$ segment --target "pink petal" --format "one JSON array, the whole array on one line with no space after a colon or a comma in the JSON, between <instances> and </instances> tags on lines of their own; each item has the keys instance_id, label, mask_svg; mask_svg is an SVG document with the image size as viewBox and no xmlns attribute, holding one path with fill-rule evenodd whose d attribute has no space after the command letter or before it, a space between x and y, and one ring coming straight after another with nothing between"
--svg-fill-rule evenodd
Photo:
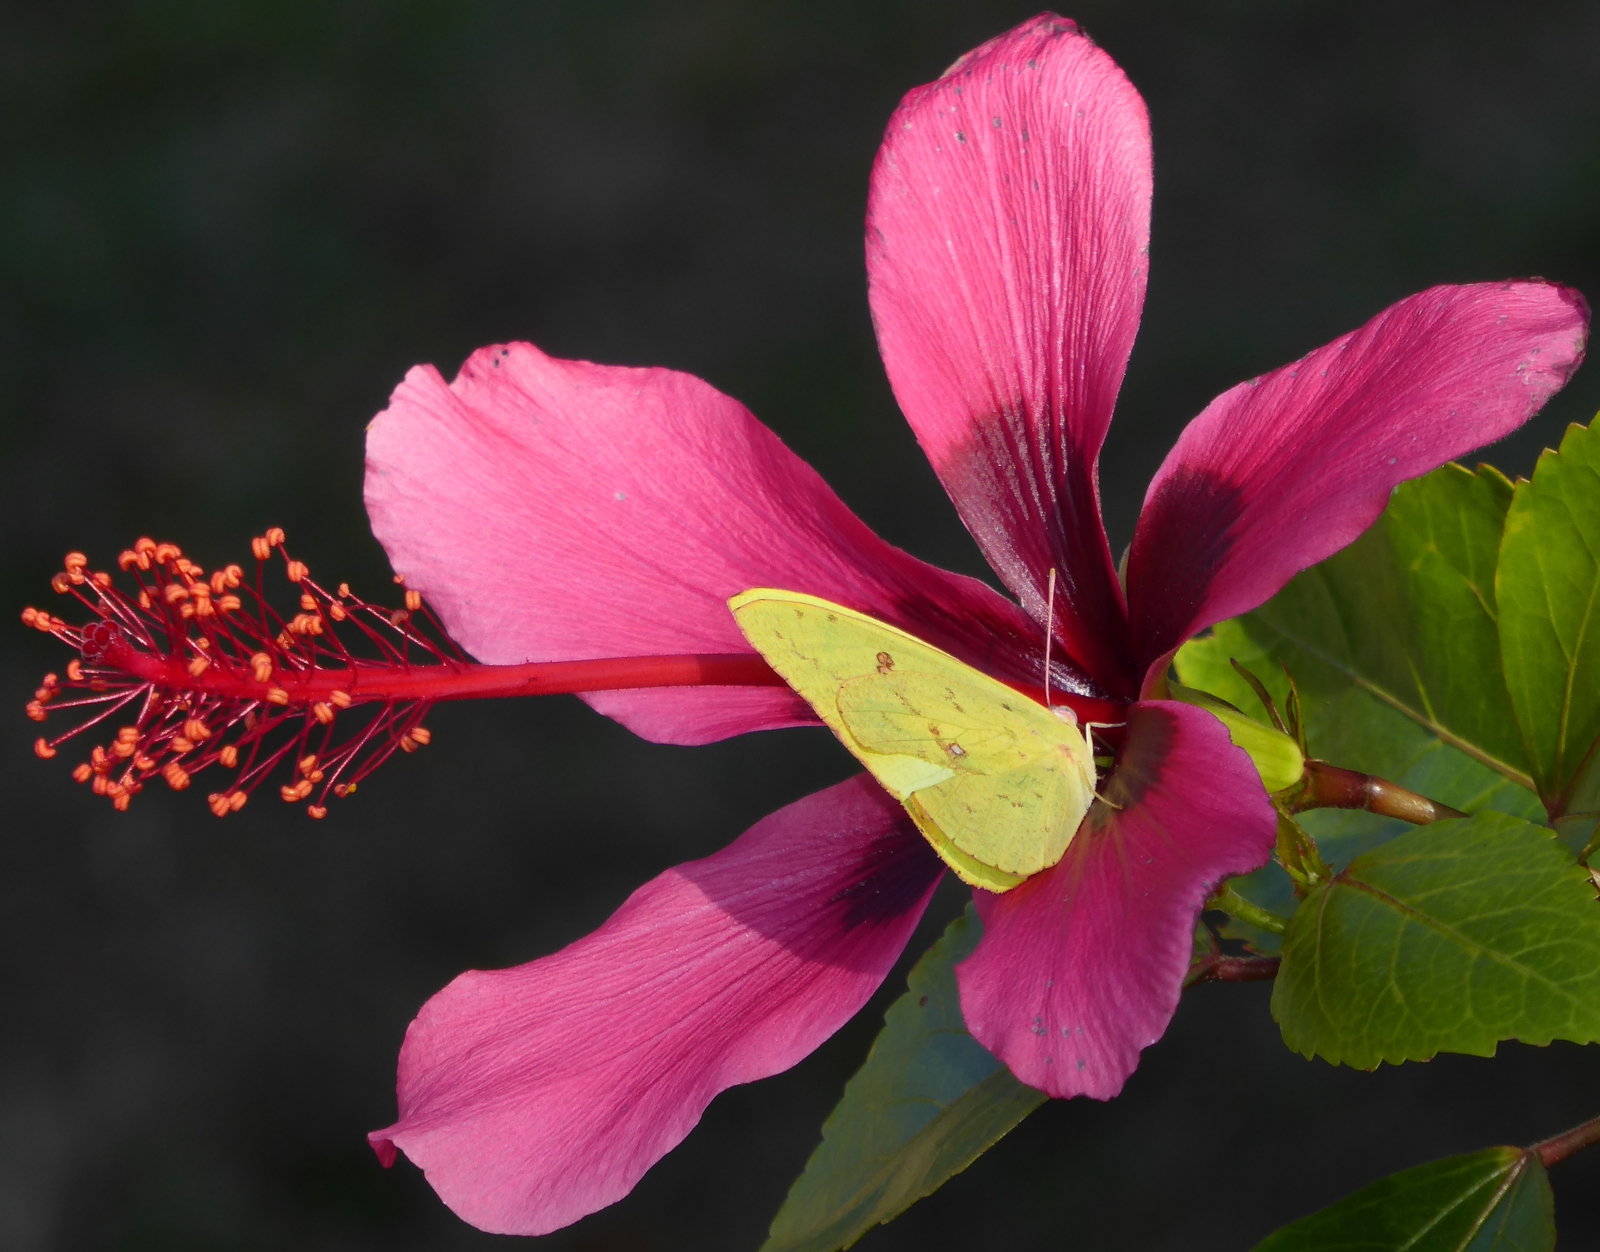
<instances>
[{"instance_id":1,"label":"pink petal","mask_svg":"<svg viewBox=\"0 0 1600 1252\"><path fill-rule=\"evenodd\" d=\"M801 800L766 818L719 854L669 870L633 894L600 930L553 955L513 969L462 974L427 1003L408 1030L399 1063L399 1122L369 1137L386 1164L399 1149L421 1167L442 1199L463 1219L494 1233L540 1234L559 1228L626 1195L648 1168L685 1137L718 1091L785 1070L807 1055L859 1009L884 978L914 930L943 868L896 803L863 775Z\"/></svg>"},{"instance_id":2,"label":"pink petal","mask_svg":"<svg viewBox=\"0 0 1600 1252\"><path fill-rule=\"evenodd\" d=\"M1538 281L1436 287L1395 304L1362 327L1288 366L1224 392L1189 424L1149 486L1129 558L1128 592L1140 665L1155 663L1200 629L1263 604L1293 576L1349 544L1378 517L1395 485L1507 434L1532 416L1567 380L1582 358L1589 314L1582 296L1571 289Z\"/></svg>"},{"instance_id":3,"label":"pink petal","mask_svg":"<svg viewBox=\"0 0 1600 1252\"><path fill-rule=\"evenodd\" d=\"M1066 649L1114 694L1129 694L1123 606L1100 516L1097 461L1137 328L1145 292L1151 180L1149 125L1143 101L1118 67L1070 22L1046 13L969 53L936 82L910 92L890 121L872 176L866 236L871 305L881 350L899 403L970 530L1005 583L1042 622L1047 571L1058 568L1064 594L1056 612Z\"/></svg>"},{"instance_id":4,"label":"pink petal","mask_svg":"<svg viewBox=\"0 0 1600 1252\"><path fill-rule=\"evenodd\" d=\"M815 594L894 622L1001 676L1036 677L1037 627L1015 606L979 582L928 566L877 538L809 468L741 405L694 377L668 370L613 367L552 359L529 344L480 349L449 386L432 367L415 367L368 430L366 500L375 533L409 586L424 593L456 641L485 663L751 650L726 606L728 597L753 586L777 586ZM809 708L785 688L681 688L607 693L590 701L646 738L696 744L745 731L816 722Z\"/></svg>"},{"instance_id":5,"label":"pink petal","mask_svg":"<svg viewBox=\"0 0 1600 1252\"><path fill-rule=\"evenodd\" d=\"M1222 724L1201 709L1171 702L1143 702L1130 707L1126 740L1105 794L1123 805L1121 812L1096 804L1059 864L1004 895L974 893L985 931L977 950L958 970L962 1007L970 1031L1023 1081L1057 1097L1114 1098L1137 1064L1140 1051L1160 1038L1178 1003L1199 911L1217 881L1264 865L1275 842L1276 818L1248 756L1232 745Z\"/></svg>"}]
</instances>

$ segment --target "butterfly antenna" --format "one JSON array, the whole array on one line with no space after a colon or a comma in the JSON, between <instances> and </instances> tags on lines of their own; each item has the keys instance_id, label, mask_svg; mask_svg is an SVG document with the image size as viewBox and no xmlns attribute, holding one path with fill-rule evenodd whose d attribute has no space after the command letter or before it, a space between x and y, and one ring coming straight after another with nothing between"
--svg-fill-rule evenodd
<instances>
[{"instance_id":1,"label":"butterfly antenna","mask_svg":"<svg viewBox=\"0 0 1600 1252\"><path fill-rule=\"evenodd\" d=\"M1053 611L1055 595L1056 570L1053 566L1049 572L1047 586L1047 611L1046 634L1044 657L1044 679L1045 705L1047 709L1051 709L1051 670L1050 665L1053 634Z\"/></svg>"}]
</instances>

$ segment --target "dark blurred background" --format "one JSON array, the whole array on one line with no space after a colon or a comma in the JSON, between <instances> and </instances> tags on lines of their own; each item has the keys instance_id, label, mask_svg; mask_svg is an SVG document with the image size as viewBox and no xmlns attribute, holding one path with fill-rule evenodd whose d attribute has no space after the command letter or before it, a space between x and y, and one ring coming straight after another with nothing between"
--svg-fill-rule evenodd
<instances>
[{"instance_id":1,"label":"dark blurred background","mask_svg":"<svg viewBox=\"0 0 1600 1252\"><path fill-rule=\"evenodd\" d=\"M45 583L70 547L106 563L139 533L175 540L207 567L247 556L248 536L276 523L324 580L381 588L388 571L361 512L362 427L413 362L453 370L479 344L524 337L559 355L688 369L747 402L887 537L934 561L979 573L981 564L895 410L869 331L860 238L867 170L899 95L1033 10L1000 0L685 0L452 4L147 2L9 5L0 15L0 604L53 603ZM7 1249L455 1249L491 1243L449 1215L409 1164L381 1171L362 1136L393 1117L393 1063L405 1025L421 1002L462 968L520 963L578 938L663 867L712 852L768 811L852 770L821 733L786 732L695 750L644 745L571 699L439 709L432 748L391 766L321 825L267 798L220 824L197 795L151 788L121 815L33 755L22 703L66 654L10 617L0 657L5 825L0 840L0 1247ZM1126 542L1147 478L1182 424L1223 387L1287 361L1429 284L1544 274L1600 295L1600 7L1590 3L1087 0L1073 13L1126 68L1152 109L1157 171L1150 301L1102 471L1114 544ZM1498 1142L1528 1142L1600 1111L1600 1057L1569 1045L1358 1074L1296 1059L1281 1046L1262 985L1198 989L1117 1102L1052 1104L962 1176L863 1248L1244 1249L1274 1226L1392 1169ZM559 1249L754 1249L903 978L904 965L861 1017L792 1073L721 1096L696 1132L624 1202L547 1241ZM1514 473L1600 403L1593 365L1493 460ZM1554 1171L1565 1247L1600 1247L1600 1153ZM940 895L913 953L960 907L951 888Z\"/></svg>"}]
</instances>

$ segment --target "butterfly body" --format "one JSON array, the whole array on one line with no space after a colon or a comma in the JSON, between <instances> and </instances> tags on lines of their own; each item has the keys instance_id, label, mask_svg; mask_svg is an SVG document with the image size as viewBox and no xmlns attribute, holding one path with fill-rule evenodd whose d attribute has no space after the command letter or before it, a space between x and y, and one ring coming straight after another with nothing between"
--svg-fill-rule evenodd
<instances>
[{"instance_id":1,"label":"butterfly body","mask_svg":"<svg viewBox=\"0 0 1600 1252\"><path fill-rule=\"evenodd\" d=\"M933 646L886 623L816 597L781 590L754 589L729 602L746 637L885 788L899 800L938 853L967 883L1002 892L1060 860L1096 794L1091 741L1067 709L1057 714Z\"/></svg>"}]
</instances>

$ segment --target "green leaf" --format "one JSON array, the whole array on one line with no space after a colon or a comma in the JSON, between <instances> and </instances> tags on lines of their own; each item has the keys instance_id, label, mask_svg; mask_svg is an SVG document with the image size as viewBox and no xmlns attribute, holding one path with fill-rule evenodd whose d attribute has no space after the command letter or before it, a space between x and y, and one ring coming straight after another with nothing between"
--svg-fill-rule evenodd
<instances>
[{"instance_id":1,"label":"green leaf","mask_svg":"<svg viewBox=\"0 0 1600 1252\"><path fill-rule=\"evenodd\" d=\"M1540 821L1545 813L1521 768L1524 760L1500 672L1493 575L1511 485L1496 471L1450 465L1398 488L1387 512L1356 544L1299 576L1263 608L1223 624L1180 649L1176 663L1181 683L1211 692L1269 725L1262 703L1229 663L1235 658L1265 683L1282 709L1290 695L1283 664L1296 676L1311 753L1345 767L1377 775L1467 812L1497 810ZM1357 811L1319 810L1298 815L1334 869L1411 828L1403 822ZM1275 862L1231 885L1251 903L1286 917L1297 910L1291 881ZM1279 953L1279 939L1234 919L1221 932L1267 954ZM1573 831L1570 839L1581 848L1583 831Z\"/></svg>"},{"instance_id":2,"label":"green leaf","mask_svg":"<svg viewBox=\"0 0 1600 1252\"><path fill-rule=\"evenodd\" d=\"M971 904L911 970L908 991L887 1010L885 1027L823 1127L823 1138L774 1220L762 1252L825 1252L848 1247L875 1224L887 1222L969 1165L1047 1098L1044 1093L1025 1085L967 1033L961 1015L954 967L974 950L983 930Z\"/></svg>"},{"instance_id":3,"label":"green leaf","mask_svg":"<svg viewBox=\"0 0 1600 1252\"><path fill-rule=\"evenodd\" d=\"M1498 471L1483 466L1476 474L1449 464L1422 479L1402 485L1377 523L1350 547L1293 579L1271 602L1235 621L1234 638L1220 626L1212 639L1194 641L1179 652L1179 675L1184 684L1207 690L1254 715L1260 703L1228 665L1227 645L1248 638L1254 661L1238 656L1283 701L1288 693L1277 662L1289 664L1308 704L1362 694L1402 715L1435 740L1459 750L1504 777L1531 789L1524 751L1501 674L1494 575L1511 486ZM1368 736L1359 724L1349 736L1325 708L1320 718L1323 734L1310 745L1315 754L1351 768L1364 768L1352 759Z\"/></svg>"},{"instance_id":4,"label":"green leaf","mask_svg":"<svg viewBox=\"0 0 1600 1252\"><path fill-rule=\"evenodd\" d=\"M1250 756L1268 793L1281 791L1300 781L1305 771L1305 759L1296 741L1282 732L1243 713L1235 706L1205 691L1187 687L1179 683L1168 683L1168 690L1173 699L1205 708L1224 723L1233 744Z\"/></svg>"},{"instance_id":5,"label":"green leaf","mask_svg":"<svg viewBox=\"0 0 1600 1252\"><path fill-rule=\"evenodd\" d=\"M1501 1147L1433 1162L1377 1181L1323 1210L1284 1227L1260 1243L1251 1252L1552 1252L1556 1239L1553 1198L1545 1170L1535 1152Z\"/></svg>"},{"instance_id":6,"label":"green leaf","mask_svg":"<svg viewBox=\"0 0 1600 1252\"><path fill-rule=\"evenodd\" d=\"M1502 656L1516 718L1538 788L1553 817L1570 810L1573 790L1600 737L1600 431L1570 425L1559 452L1545 451L1530 481L1517 483L1501 546L1497 590L1505 610L1501 625Z\"/></svg>"},{"instance_id":7,"label":"green leaf","mask_svg":"<svg viewBox=\"0 0 1600 1252\"><path fill-rule=\"evenodd\" d=\"M1558 1038L1584 1043L1600 1040L1600 914L1593 882L1551 830L1501 814L1487 813L1414 829L1355 859L1334 879L1310 893L1288 927L1271 1007L1291 1050L1358 1068L1430 1058L1440 1050L1490 1056L1501 1039L1544 1045Z\"/></svg>"}]
</instances>

